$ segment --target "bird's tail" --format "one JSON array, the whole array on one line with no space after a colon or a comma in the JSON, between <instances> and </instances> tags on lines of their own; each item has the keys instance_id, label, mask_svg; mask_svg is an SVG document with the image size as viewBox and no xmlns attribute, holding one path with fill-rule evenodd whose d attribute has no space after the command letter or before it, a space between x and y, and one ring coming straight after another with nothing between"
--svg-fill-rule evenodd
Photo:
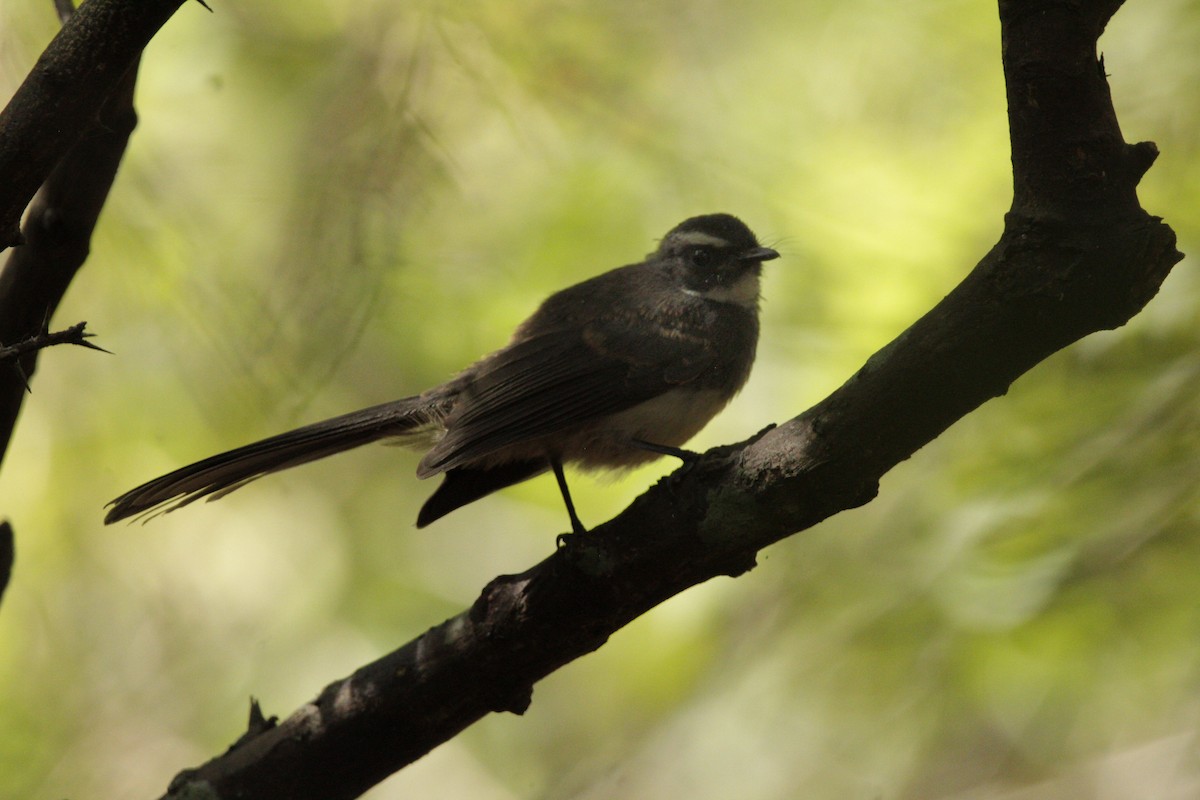
<instances>
[{"instance_id":1,"label":"bird's tail","mask_svg":"<svg viewBox=\"0 0 1200 800\"><path fill-rule=\"evenodd\" d=\"M415 396L371 407L302 427L201 460L138 486L113 500L105 517L105 523L112 523L170 503L163 511L172 511L204 497L216 499L259 477L390 437L415 437L433 432L429 428L439 427L448 409L444 400Z\"/></svg>"}]
</instances>

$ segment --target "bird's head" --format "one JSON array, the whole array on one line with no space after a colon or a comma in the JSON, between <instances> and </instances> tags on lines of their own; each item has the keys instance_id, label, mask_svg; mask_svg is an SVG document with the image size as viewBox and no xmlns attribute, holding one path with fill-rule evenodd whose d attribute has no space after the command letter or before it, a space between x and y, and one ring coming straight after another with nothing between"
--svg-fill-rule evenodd
<instances>
[{"instance_id":1,"label":"bird's head","mask_svg":"<svg viewBox=\"0 0 1200 800\"><path fill-rule=\"evenodd\" d=\"M737 218L728 214L710 214L690 218L673 228L662 240L653 258L669 267L673 277L685 292L710 300L752 307L757 305L762 262L780 257L778 251L760 245L751 230Z\"/></svg>"}]
</instances>

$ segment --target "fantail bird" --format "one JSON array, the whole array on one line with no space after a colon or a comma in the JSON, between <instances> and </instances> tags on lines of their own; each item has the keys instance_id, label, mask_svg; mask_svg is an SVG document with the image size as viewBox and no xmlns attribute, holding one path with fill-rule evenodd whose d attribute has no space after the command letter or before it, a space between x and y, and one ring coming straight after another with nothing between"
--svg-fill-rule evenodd
<instances>
[{"instance_id":1,"label":"fantail bird","mask_svg":"<svg viewBox=\"0 0 1200 800\"><path fill-rule=\"evenodd\" d=\"M571 462L586 469L629 468L668 453L686 459L693 455L679 448L731 400L747 380L756 351L761 264L780 255L760 244L747 226L730 214L691 217L671 230L643 262L614 269L551 295L517 330L507 345L471 365L450 380L423 393L318 422L198 461L130 490L110 503L106 524L167 504L170 511L207 496L214 500L256 478L375 441L392 438L427 450L416 471L419 479L441 474L445 478L417 515L418 528L494 491L552 470L556 477L575 533L583 532L565 481L563 465Z\"/></svg>"}]
</instances>

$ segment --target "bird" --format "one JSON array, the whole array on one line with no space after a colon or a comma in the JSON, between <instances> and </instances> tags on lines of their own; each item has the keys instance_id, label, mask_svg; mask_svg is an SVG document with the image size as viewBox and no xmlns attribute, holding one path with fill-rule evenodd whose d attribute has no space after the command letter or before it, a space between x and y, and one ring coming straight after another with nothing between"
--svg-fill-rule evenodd
<instances>
[{"instance_id":1,"label":"bird","mask_svg":"<svg viewBox=\"0 0 1200 800\"><path fill-rule=\"evenodd\" d=\"M439 385L415 395L340 415L205 458L142 484L109 502L106 524L156 511L173 511L202 498L217 499L260 477L377 441L390 440L426 451L417 466L417 478L444 477L420 510L415 524L420 529L454 510L501 489L551 471L556 478L575 535L586 532L571 498L563 468L566 463L588 470L626 470L668 454L689 462L698 455L681 448L739 392L749 377L758 343L761 264L779 257L777 250L760 245L752 231L734 215L718 213L690 217L670 230L643 261L610 270L552 294L515 331L508 343Z\"/></svg>"}]
</instances>

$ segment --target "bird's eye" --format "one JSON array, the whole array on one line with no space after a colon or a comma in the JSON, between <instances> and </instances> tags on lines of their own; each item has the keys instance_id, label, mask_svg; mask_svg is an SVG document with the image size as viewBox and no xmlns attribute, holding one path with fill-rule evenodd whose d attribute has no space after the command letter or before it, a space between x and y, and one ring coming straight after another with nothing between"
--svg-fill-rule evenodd
<instances>
[{"instance_id":1,"label":"bird's eye","mask_svg":"<svg viewBox=\"0 0 1200 800\"><path fill-rule=\"evenodd\" d=\"M712 263L713 257L710 250L698 248L691 252L690 257L692 264L697 267L703 268L708 266Z\"/></svg>"}]
</instances>

